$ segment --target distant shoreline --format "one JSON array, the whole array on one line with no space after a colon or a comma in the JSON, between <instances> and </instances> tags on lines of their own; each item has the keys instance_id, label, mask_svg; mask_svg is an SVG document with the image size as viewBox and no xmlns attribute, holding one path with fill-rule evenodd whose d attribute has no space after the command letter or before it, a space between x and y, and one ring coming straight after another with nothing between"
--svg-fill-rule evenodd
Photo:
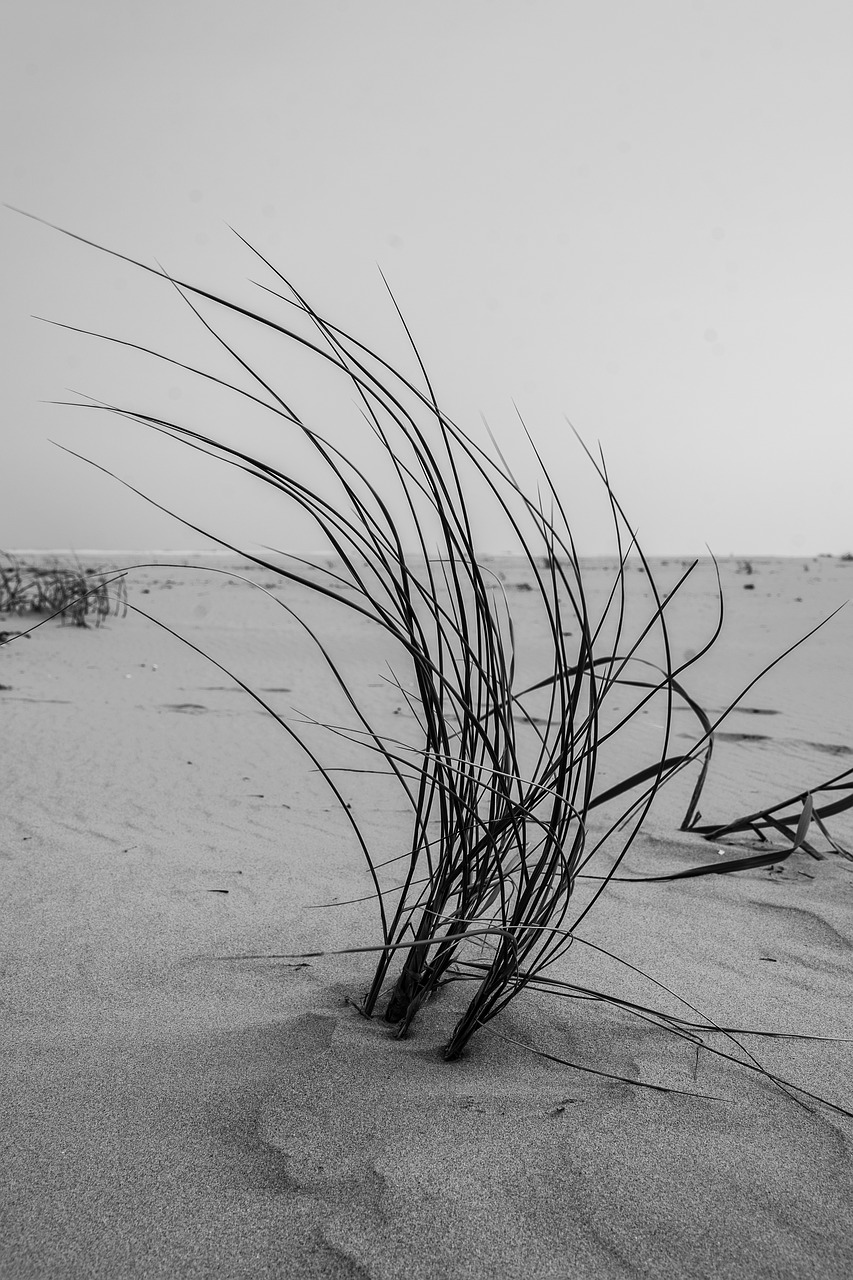
<instances>
[{"instance_id":1,"label":"distant shoreline","mask_svg":"<svg viewBox=\"0 0 853 1280\"><path fill-rule=\"evenodd\" d=\"M88 548L2 548L0 555L15 558L32 557L45 558L114 560L132 558L136 560L187 559L219 559L234 558L250 560L255 554L281 558L293 557L309 560L328 561L336 558L331 550L274 551L263 548L249 548L233 550L225 548L130 549ZM818 560L851 561L853 557L850 552L832 552L789 554L757 553L744 552L714 556L719 563L748 562L755 564L773 562L794 562ZM646 559L653 563L688 561L711 562L711 554L696 555L684 551L646 555ZM497 550L481 552L483 561L525 559L522 553ZM614 552L609 554L580 555L582 563L611 563L614 559ZM628 563L639 562L640 557L634 554L628 556ZM418 552L411 551L411 558L417 558Z\"/></svg>"}]
</instances>

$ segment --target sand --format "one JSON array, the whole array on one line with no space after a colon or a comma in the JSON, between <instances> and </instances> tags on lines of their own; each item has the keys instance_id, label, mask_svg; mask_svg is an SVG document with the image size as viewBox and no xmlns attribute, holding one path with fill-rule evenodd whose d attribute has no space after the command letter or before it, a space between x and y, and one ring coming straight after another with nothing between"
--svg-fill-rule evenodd
<instances>
[{"instance_id":1,"label":"sand","mask_svg":"<svg viewBox=\"0 0 853 1280\"><path fill-rule=\"evenodd\" d=\"M853 1272L852 1121L824 1107L806 1109L764 1080L599 1004L523 995L451 1065L439 1053L463 1000L453 985L428 1007L404 1043L354 1010L372 973L369 954L277 961L226 958L373 944L379 935L372 903L318 910L315 904L367 895L370 878L322 781L276 723L214 667L143 617L134 615L88 630L51 624L0 651L3 746L2 1067L3 1150L0 1273L3 1277L372 1277L843 1277ZM775 868L661 884L613 885L583 928L585 937L651 974L717 1021L734 1026L850 1037L853 861L798 852ZM731 819L853 766L853 617L848 609L754 688L725 725L701 807L708 821ZM129 597L252 683L282 713L335 714L328 678L297 625L264 596L209 570L149 568L130 575ZM853 564L826 558L722 565L728 612L719 646L686 680L709 709L721 709L772 657L851 594ZM748 1044L773 1071L851 1110L851 1043L753 1039ZM692 777L659 802L629 859L629 873L663 873L720 857L717 846L677 831ZM399 724L402 698L383 678L384 653L365 627L348 627L339 607L323 602L312 615L390 725ZM345 784L381 858L401 851L407 836L405 814L378 782L350 776ZM559 971L582 983L651 1002L663 997L629 971L576 946ZM677 657L697 649L714 618L713 578L707 569L672 608ZM502 571L533 675L542 645L522 569L507 561ZM620 1078L609 1079L534 1056L525 1044ZM835 837L853 848L853 821L844 813L830 823ZM301 608L306 593L274 589ZM630 1080L669 1086L658 1093Z\"/></svg>"}]
</instances>

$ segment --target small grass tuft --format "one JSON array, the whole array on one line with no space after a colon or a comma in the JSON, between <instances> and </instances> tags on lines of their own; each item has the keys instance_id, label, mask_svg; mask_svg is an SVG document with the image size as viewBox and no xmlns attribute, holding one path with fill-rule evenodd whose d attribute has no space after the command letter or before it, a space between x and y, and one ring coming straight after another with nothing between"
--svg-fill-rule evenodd
<instances>
[{"instance_id":1,"label":"small grass tuft","mask_svg":"<svg viewBox=\"0 0 853 1280\"><path fill-rule=\"evenodd\" d=\"M44 565L26 564L8 553L0 552L0 613L23 616L32 614L58 616L61 623L85 627L93 621L97 627L112 614L126 613L126 589L124 579L103 568L84 568L79 562L68 564L57 560Z\"/></svg>"}]
</instances>

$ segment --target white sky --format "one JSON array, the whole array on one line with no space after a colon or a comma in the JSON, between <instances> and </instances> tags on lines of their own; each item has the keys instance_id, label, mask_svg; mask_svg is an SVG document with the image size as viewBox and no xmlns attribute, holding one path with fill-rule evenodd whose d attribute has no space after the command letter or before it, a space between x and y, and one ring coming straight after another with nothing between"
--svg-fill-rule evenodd
<instances>
[{"instance_id":1,"label":"white sky","mask_svg":"<svg viewBox=\"0 0 853 1280\"><path fill-rule=\"evenodd\" d=\"M828 0L368 0L172 1L6 0L1 32L2 199L199 284L251 302L255 265L225 226L230 223L274 260L327 316L412 367L378 273L387 274L449 415L477 432L481 410L504 445L520 455L515 400L568 500L582 552L608 552L602 500L563 419L604 447L613 482L649 553L805 554L853 550L853 249L853 4ZM34 313L144 342L230 373L171 288L3 209L1 317L4 364L0 466L0 547L134 548L201 545L198 539L48 442L51 438L93 457L196 520L240 538L307 550L318 538L289 514L136 427L97 414L39 403L79 390L233 432L233 406L116 349L30 320ZM325 391L295 373L305 416L331 414ZM483 523L483 549L505 549L505 531ZM276 365L286 395L290 371L283 356Z\"/></svg>"}]
</instances>

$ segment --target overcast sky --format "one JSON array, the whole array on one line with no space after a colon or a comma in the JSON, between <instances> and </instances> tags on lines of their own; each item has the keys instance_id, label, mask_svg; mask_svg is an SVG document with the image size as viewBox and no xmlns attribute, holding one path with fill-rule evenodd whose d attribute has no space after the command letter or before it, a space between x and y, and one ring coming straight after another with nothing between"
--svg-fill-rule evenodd
<instances>
[{"instance_id":1,"label":"overcast sky","mask_svg":"<svg viewBox=\"0 0 853 1280\"><path fill-rule=\"evenodd\" d=\"M329 317L411 369L411 359L377 269L388 277L448 414L477 432L481 411L508 450L521 452L516 403L570 506L581 551L608 552L602 499L565 423L605 449L612 480L649 553L807 554L853 550L853 75L853 7L848 0L358 0L171 0L132 5L109 0L5 0L2 36L3 199L64 227L232 297L257 301L257 265L228 229L230 224L254 243ZM51 442L83 452L198 522L244 540L308 550L318 542L312 530L142 429L92 412L44 404L74 390L233 433L234 405L139 357L30 319L32 313L154 345L229 375L223 352L201 333L172 287L3 209L2 216L2 453L0 457L0 547L188 548L202 542ZM328 429L339 408L294 369L304 417L316 412ZM483 520L483 549L504 550L506 531ZM275 369L287 393L290 357L280 356Z\"/></svg>"}]
</instances>

